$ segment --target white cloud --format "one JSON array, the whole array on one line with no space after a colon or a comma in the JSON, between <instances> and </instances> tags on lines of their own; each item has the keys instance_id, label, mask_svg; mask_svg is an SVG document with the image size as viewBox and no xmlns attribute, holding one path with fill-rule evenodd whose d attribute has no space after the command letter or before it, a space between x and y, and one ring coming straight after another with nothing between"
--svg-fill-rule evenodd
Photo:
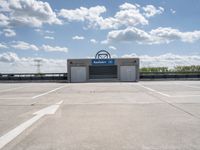
<instances>
[{"instance_id":1,"label":"white cloud","mask_svg":"<svg viewBox=\"0 0 200 150\"><path fill-rule=\"evenodd\" d=\"M7 0L3 0L2 2L1 0L0 7L0 12L10 12L9 4Z\"/></svg>"},{"instance_id":2,"label":"white cloud","mask_svg":"<svg viewBox=\"0 0 200 150\"><path fill-rule=\"evenodd\" d=\"M47 45L42 45L41 50L43 50L49 52L55 52L53 51L62 52L68 52L68 48L66 47L53 46Z\"/></svg>"},{"instance_id":3,"label":"white cloud","mask_svg":"<svg viewBox=\"0 0 200 150\"><path fill-rule=\"evenodd\" d=\"M42 64L41 71L44 72L67 72L66 64L66 60L39 58L24 57L20 57L15 53L8 52L6 53L1 53L0 56L0 67L1 73L35 73L37 70L34 64L35 64L34 60L36 59L40 59L42 60ZM200 56L198 55L181 55L169 53L156 56L142 55L138 55L133 53L131 54L127 54L122 56L123 58L126 57L139 57L140 59L140 67L169 67L171 68L176 66L193 65L200 65ZM116 55L112 55L113 58L118 56Z\"/></svg>"},{"instance_id":4,"label":"white cloud","mask_svg":"<svg viewBox=\"0 0 200 150\"><path fill-rule=\"evenodd\" d=\"M154 39L160 43L167 43L171 42L175 40L180 40L184 42L188 42L190 43L200 40L200 31L184 32L179 31L178 29L174 29L169 27L170 28L164 28L160 27L156 29L150 31L150 35L151 35L157 39Z\"/></svg>"},{"instance_id":5,"label":"white cloud","mask_svg":"<svg viewBox=\"0 0 200 150\"><path fill-rule=\"evenodd\" d=\"M33 44L28 43L23 41L13 41L11 45L11 47L19 50L29 50L40 51L38 50L43 51L41 50L48 52L66 52L64 53L68 52L68 48L66 47L55 46L45 45L45 44L41 46L37 46Z\"/></svg>"},{"instance_id":6,"label":"white cloud","mask_svg":"<svg viewBox=\"0 0 200 150\"><path fill-rule=\"evenodd\" d=\"M143 41L147 41L152 37L149 34L142 30L138 29L134 27L132 28L127 28L123 30L114 30L109 32L107 36L107 41L110 42L131 42L136 41L136 42L140 41L145 42Z\"/></svg>"},{"instance_id":7,"label":"white cloud","mask_svg":"<svg viewBox=\"0 0 200 150\"><path fill-rule=\"evenodd\" d=\"M59 13L58 12L59 16L65 19L70 22L75 21L86 22L89 28L94 28L98 27L101 29L117 29L121 27L127 27L139 25L145 25L149 24L147 18L151 16L153 16L157 14L161 14L164 10L164 8L160 7L156 8L156 7L152 5L148 5L145 7L141 8L138 4L125 3L119 6L119 11L114 14L116 15L109 17L105 18L101 15L107 11L105 7L103 6L97 6L88 8L82 7L75 9L61 9ZM145 15L141 12L145 10ZM147 15L148 17L146 18Z\"/></svg>"},{"instance_id":8,"label":"white cloud","mask_svg":"<svg viewBox=\"0 0 200 150\"><path fill-rule=\"evenodd\" d=\"M3 26L7 26L9 23L9 18L3 14L1 12L0 14L0 27Z\"/></svg>"},{"instance_id":9,"label":"white cloud","mask_svg":"<svg viewBox=\"0 0 200 150\"><path fill-rule=\"evenodd\" d=\"M54 37L50 36L46 36L43 38L47 39L54 40Z\"/></svg>"},{"instance_id":10,"label":"white cloud","mask_svg":"<svg viewBox=\"0 0 200 150\"><path fill-rule=\"evenodd\" d=\"M43 60L42 61L41 72L48 73L55 73L55 72L59 73L67 72L66 64L66 60L54 59L39 58L23 57L19 57L16 53L6 52L8 53L4 53L0 54L0 67L1 73L36 73L37 71L34 60L37 59Z\"/></svg>"},{"instance_id":11,"label":"white cloud","mask_svg":"<svg viewBox=\"0 0 200 150\"><path fill-rule=\"evenodd\" d=\"M54 31L46 30L45 29L45 33L52 34L54 33Z\"/></svg>"},{"instance_id":12,"label":"white cloud","mask_svg":"<svg viewBox=\"0 0 200 150\"><path fill-rule=\"evenodd\" d=\"M43 30L39 28L33 30L43 35L44 34L53 34L55 32L53 31L47 30Z\"/></svg>"},{"instance_id":13,"label":"white cloud","mask_svg":"<svg viewBox=\"0 0 200 150\"><path fill-rule=\"evenodd\" d=\"M62 24L61 20L58 19L55 12L52 9L48 2L44 2L37 0L6 0L4 3L4 5L1 5L1 10L2 12L6 11L7 12L3 14L9 16L9 24L13 26L18 25L26 25L36 27L40 27L44 24L46 23L49 24Z\"/></svg>"},{"instance_id":14,"label":"white cloud","mask_svg":"<svg viewBox=\"0 0 200 150\"><path fill-rule=\"evenodd\" d=\"M98 5L90 8L82 7L74 9L62 9L56 14L52 9L48 2L44 2L39 0L5 0L0 6L0 12L3 12L0 15L0 20L2 25L9 25L13 26L20 25L26 25L36 27L40 27L44 24L62 24L62 21L58 17L58 16L68 21L68 22L77 21L82 22L86 22L88 28L112 29L117 29L121 27L130 27L140 25L147 25L149 21L148 22L148 17L153 16L157 14L161 14L165 9L161 7L156 8L156 7L152 5L148 5L143 7L135 3L124 3L119 6L119 10L113 16L107 17L101 16L107 11L105 6L100 6Z\"/></svg>"},{"instance_id":15,"label":"white cloud","mask_svg":"<svg viewBox=\"0 0 200 150\"><path fill-rule=\"evenodd\" d=\"M99 42L95 39L90 39L90 42L95 44Z\"/></svg>"},{"instance_id":16,"label":"white cloud","mask_svg":"<svg viewBox=\"0 0 200 150\"><path fill-rule=\"evenodd\" d=\"M62 21L58 17L58 16L63 19L67 20L68 22L77 21L82 22L86 22L88 28L95 28L97 27L101 29L117 29L121 27L126 27L140 25L147 25L148 23L147 18L156 14L160 14L165 10L161 7L156 8L156 7L152 5L148 5L142 8L137 4L125 3L119 6L119 10L113 16L107 17L101 16L107 11L105 6L100 6L98 5L90 8L82 7L74 9L62 9L56 14L52 9L48 2L45 2L37 0L5 0L4 3L0 4L0 12L3 12L0 15L0 20L2 25L9 25L13 26L20 25L26 25L36 27L40 27L44 24L62 24ZM145 14L142 12L145 11Z\"/></svg>"},{"instance_id":17,"label":"white cloud","mask_svg":"<svg viewBox=\"0 0 200 150\"><path fill-rule=\"evenodd\" d=\"M148 20L144 17L140 11L140 10L136 5L128 3L125 3L119 6L120 10L116 13L114 17L117 21L117 23L116 23L118 27L123 26L135 26L139 24L143 25L147 25L148 24Z\"/></svg>"},{"instance_id":18,"label":"white cloud","mask_svg":"<svg viewBox=\"0 0 200 150\"><path fill-rule=\"evenodd\" d=\"M170 9L170 11L173 15L174 14L177 12L173 9Z\"/></svg>"},{"instance_id":19,"label":"white cloud","mask_svg":"<svg viewBox=\"0 0 200 150\"><path fill-rule=\"evenodd\" d=\"M88 20L92 22L92 21L96 21L96 19L98 19L102 13L106 12L106 8L103 6L94 6L96 7L84 8L86 7L82 7L72 10L74 9L67 10L69 9L61 9L58 15L68 20L69 21L83 21Z\"/></svg>"},{"instance_id":20,"label":"white cloud","mask_svg":"<svg viewBox=\"0 0 200 150\"><path fill-rule=\"evenodd\" d=\"M114 50L118 49L117 48L113 46L109 46L109 49Z\"/></svg>"},{"instance_id":21,"label":"white cloud","mask_svg":"<svg viewBox=\"0 0 200 150\"><path fill-rule=\"evenodd\" d=\"M119 6L119 11L112 17L105 18L101 17L99 17L96 21L96 22L95 26L99 26L101 30L102 29L117 29L121 27L135 26L140 24L141 25L146 25L148 24L148 20L144 17L140 11L139 5L135 4L125 3Z\"/></svg>"},{"instance_id":22,"label":"white cloud","mask_svg":"<svg viewBox=\"0 0 200 150\"><path fill-rule=\"evenodd\" d=\"M42 31L41 29L38 28L36 29L33 30L39 33L43 32Z\"/></svg>"},{"instance_id":23,"label":"white cloud","mask_svg":"<svg viewBox=\"0 0 200 150\"><path fill-rule=\"evenodd\" d=\"M38 51L39 49L36 45L32 44L22 41L14 41L12 45L10 46L16 49L25 50L33 50Z\"/></svg>"},{"instance_id":24,"label":"white cloud","mask_svg":"<svg viewBox=\"0 0 200 150\"><path fill-rule=\"evenodd\" d=\"M71 38L74 40L82 40L86 39L82 36L75 36Z\"/></svg>"},{"instance_id":25,"label":"white cloud","mask_svg":"<svg viewBox=\"0 0 200 150\"><path fill-rule=\"evenodd\" d=\"M4 36L8 37L12 37L17 35L16 34L14 30L12 29L3 29Z\"/></svg>"},{"instance_id":26,"label":"white cloud","mask_svg":"<svg viewBox=\"0 0 200 150\"><path fill-rule=\"evenodd\" d=\"M124 58L139 57L140 59L140 67L167 67L172 68L176 66L181 66L196 65L200 65L200 56L198 55L180 55L169 53L168 53L161 55L157 56L141 55L137 55L133 53L132 54L128 54L121 56Z\"/></svg>"},{"instance_id":27,"label":"white cloud","mask_svg":"<svg viewBox=\"0 0 200 150\"><path fill-rule=\"evenodd\" d=\"M108 33L106 42L108 43L111 42L136 42L140 44L155 44L168 43L172 42L176 40L179 40L183 42L190 42L188 43L194 42L200 40L200 31L184 32L179 31L178 29L168 28L164 28L160 27L156 29L154 29L149 32L144 31L140 29L133 27L131 28L127 28L123 30L115 30L111 31Z\"/></svg>"},{"instance_id":28,"label":"white cloud","mask_svg":"<svg viewBox=\"0 0 200 150\"><path fill-rule=\"evenodd\" d=\"M17 54L10 52L6 52L8 53L4 53L0 54L0 62L8 63L18 61L19 59L17 55Z\"/></svg>"},{"instance_id":29,"label":"white cloud","mask_svg":"<svg viewBox=\"0 0 200 150\"><path fill-rule=\"evenodd\" d=\"M149 17L150 17L154 16L158 14L162 14L164 12L164 8L162 7L160 7L156 8L155 6L151 5L145 5L147 6L143 7L144 12L144 16Z\"/></svg>"},{"instance_id":30,"label":"white cloud","mask_svg":"<svg viewBox=\"0 0 200 150\"><path fill-rule=\"evenodd\" d=\"M3 48L5 49L9 47L8 46L4 44L0 43L0 49L4 49Z\"/></svg>"},{"instance_id":31,"label":"white cloud","mask_svg":"<svg viewBox=\"0 0 200 150\"><path fill-rule=\"evenodd\" d=\"M113 41L108 40L110 41L106 40L104 40L100 42L102 43L100 44L108 44L108 43Z\"/></svg>"},{"instance_id":32,"label":"white cloud","mask_svg":"<svg viewBox=\"0 0 200 150\"><path fill-rule=\"evenodd\" d=\"M111 58L117 58L119 57L115 54L111 54Z\"/></svg>"},{"instance_id":33,"label":"white cloud","mask_svg":"<svg viewBox=\"0 0 200 150\"><path fill-rule=\"evenodd\" d=\"M138 4L136 4L134 5L126 2L126 3L123 4L118 7L123 10L132 9L136 9L140 7Z\"/></svg>"}]
</instances>

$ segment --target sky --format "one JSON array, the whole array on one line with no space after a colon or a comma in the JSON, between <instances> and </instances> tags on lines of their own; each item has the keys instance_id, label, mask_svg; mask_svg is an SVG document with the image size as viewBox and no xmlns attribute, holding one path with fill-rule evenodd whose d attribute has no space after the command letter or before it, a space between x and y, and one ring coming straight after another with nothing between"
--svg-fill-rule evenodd
<instances>
[{"instance_id":1,"label":"sky","mask_svg":"<svg viewBox=\"0 0 200 150\"><path fill-rule=\"evenodd\" d=\"M69 58L89 58L94 57L97 52L102 49L106 50L111 54L113 58L120 57L139 57L141 61L141 67L172 67L182 65L200 65L200 0L175 0L171 1L167 0L114 0L75 0L71 1L61 0L0 0L0 73L22 73L29 72L33 73L37 71L35 60L38 59L42 60L41 72L67 72L66 60Z\"/></svg>"}]
</instances>

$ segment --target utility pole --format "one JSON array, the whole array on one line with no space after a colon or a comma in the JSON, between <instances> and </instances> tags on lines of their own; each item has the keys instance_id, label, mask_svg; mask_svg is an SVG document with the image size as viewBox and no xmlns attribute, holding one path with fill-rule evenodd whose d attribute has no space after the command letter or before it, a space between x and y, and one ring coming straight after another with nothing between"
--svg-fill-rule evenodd
<instances>
[{"instance_id":1,"label":"utility pole","mask_svg":"<svg viewBox=\"0 0 200 150\"><path fill-rule=\"evenodd\" d=\"M41 62L43 61L40 59L36 59L33 61L37 64L35 65L37 68L37 73L40 74L41 73L41 69L40 69L42 65Z\"/></svg>"}]
</instances>

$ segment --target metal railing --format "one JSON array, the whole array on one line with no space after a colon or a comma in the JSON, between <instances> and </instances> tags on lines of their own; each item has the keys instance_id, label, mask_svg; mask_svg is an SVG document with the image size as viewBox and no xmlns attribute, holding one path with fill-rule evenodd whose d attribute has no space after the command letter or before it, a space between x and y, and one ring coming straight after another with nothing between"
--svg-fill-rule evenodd
<instances>
[{"instance_id":1,"label":"metal railing","mask_svg":"<svg viewBox=\"0 0 200 150\"><path fill-rule=\"evenodd\" d=\"M145 79L149 80L164 79L199 79L200 81L200 72L140 72L140 79L145 80Z\"/></svg>"},{"instance_id":2,"label":"metal railing","mask_svg":"<svg viewBox=\"0 0 200 150\"><path fill-rule=\"evenodd\" d=\"M9 73L7 74L4 73L0 74L0 81L38 81L38 80L43 81L63 81L67 82L68 78L68 74L66 73L40 73L42 74L34 73ZM140 72L140 80L153 80L178 79L196 79L200 80L200 72Z\"/></svg>"},{"instance_id":3,"label":"metal railing","mask_svg":"<svg viewBox=\"0 0 200 150\"><path fill-rule=\"evenodd\" d=\"M12 80L16 81L14 80L20 80L18 81L23 80L67 80L67 73L39 73L41 74L35 73L12 73L6 74L2 73L4 74L0 74L0 80Z\"/></svg>"}]
</instances>

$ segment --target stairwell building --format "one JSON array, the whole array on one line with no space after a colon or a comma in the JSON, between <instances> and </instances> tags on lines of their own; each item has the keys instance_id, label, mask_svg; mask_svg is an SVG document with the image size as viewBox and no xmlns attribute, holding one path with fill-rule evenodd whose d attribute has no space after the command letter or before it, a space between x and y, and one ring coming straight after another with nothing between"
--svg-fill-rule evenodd
<instances>
[{"instance_id":1,"label":"stairwell building","mask_svg":"<svg viewBox=\"0 0 200 150\"><path fill-rule=\"evenodd\" d=\"M105 82L107 81L112 82L116 81L127 82L135 82L139 81L139 58L111 58L111 56L107 51L103 50L101 50L96 54L94 59L69 59L67 60L68 74L68 82Z\"/></svg>"}]
</instances>

